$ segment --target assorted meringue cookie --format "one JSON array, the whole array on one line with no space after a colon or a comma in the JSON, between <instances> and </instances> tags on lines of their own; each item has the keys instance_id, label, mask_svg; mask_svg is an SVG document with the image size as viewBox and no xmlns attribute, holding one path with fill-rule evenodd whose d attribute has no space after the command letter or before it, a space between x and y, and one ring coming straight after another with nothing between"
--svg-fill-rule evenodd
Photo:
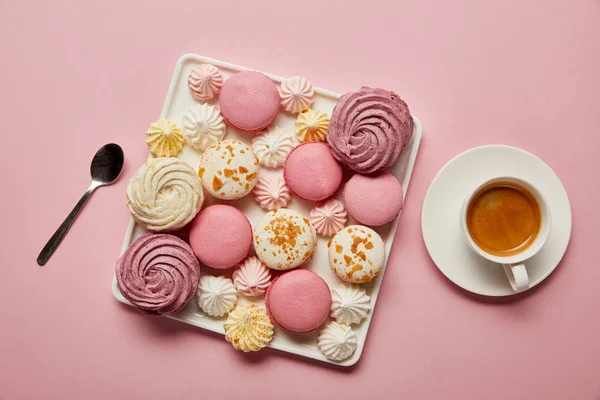
<instances>
[{"instance_id":1,"label":"assorted meringue cookie","mask_svg":"<svg viewBox=\"0 0 600 400\"><path fill-rule=\"evenodd\" d=\"M342 202L333 198L317 202L310 211L310 222L314 227L318 234L325 236L332 236L342 229L343 229L347 221L347 213Z\"/></svg>"},{"instance_id":2,"label":"assorted meringue cookie","mask_svg":"<svg viewBox=\"0 0 600 400\"><path fill-rule=\"evenodd\" d=\"M188 144L197 150L205 150L211 145L222 140L226 133L226 126L218 108L215 106L207 104L197 104L184 112L182 122L184 134Z\"/></svg>"},{"instance_id":3,"label":"assorted meringue cookie","mask_svg":"<svg viewBox=\"0 0 600 400\"><path fill-rule=\"evenodd\" d=\"M167 119L161 119L151 124L146 133L146 143L150 151L154 156L161 157L175 157L181 150L184 143L184 139L180 128L174 121Z\"/></svg>"},{"instance_id":4,"label":"assorted meringue cookie","mask_svg":"<svg viewBox=\"0 0 600 400\"><path fill-rule=\"evenodd\" d=\"M256 200L262 208L269 211L280 208L285 208L291 199L290 191L282 177L268 176L264 176L259 178L253 191Z\"/></svg>"},{"instance_id":5,"label":"assorted meringue cookie","mask_svg":"<svg viewBox=\"0 0 600 400\"><path fill-rule=\"evenodd\" d=\"M299 140L305 143L310 142L323 142L326 140L326 136L330 119L326 114L316 110L310 109L299 114L295 123L295 128L296 134Z\"/></svg>"},{"instance_id":6,"label":"assorted meringue cookie","mask_svg":"<svg viewBox=\"0 0 600 400\"><path fill-rule=\"evenodd\" d=\"M276 127L272 127L260 135L253 138L252 143L252 148L259 160L260 164L272 168L276 168L283 165L287 156L296 145L297 143L295 136L287 136L284 132Z\"/></svg>"},{"instance_id":7,"label":"assorted meringue cookie","mask_svg":"<svg viewBox=\"0 0 600 400\"><path fill-rule=\"evenodd\" d=\"M336 104L333 111L327 136L327 140L336 159L360 174L368 174L389 167L394 164L400 155L407 147L413 135L414 122L407 105L396 93L383 89L363 87L358 91L343 95Z\"/></svg>"},{"instance_id":8,"label":"assorted meringue cookie","mask_svg":"<svg viewBox=\"0 0 600 400\"><path fill-rule=\"evenodd\" d=\"M170 157L160 157L148 161L139 168L127 184L126 203L131 214L136 221L151 231L171 231L181 228L191 221L199 211L203 203L204 195L199 177L194 169L186 163L176 158Z\"/></svg>"},{"instance_id":9,"label":"assorted meringue cookie","mask_svg":"<svg viewBox=\"0 0 600 400\"><path fill-rule=\"evenodd\" d=\"M197 291L197 301L200 308L207 314L214 317L220 317L226 314L233 309L238 297L238 293L231 279L226 278L222 276L205 276L201 278Z\"/></svg>"},{"instance_id":10,"label":"assorted meringue cookie","mask_svg":"<svg viewBox=\"0 0 600 400\"><path fill-rule=\"evenodd\" d=\"M209 64L201 64L194 68L191 72L188 79L188 85L193 96L197 101L204 102L218 95L221 90L224 81L221 73L217 67Z\"/></svg>"},{"instance_id":11,"label":"assorted meringue cookie","mask_svg":"<svg viewBox=\"0 0 600 400\"><path fill-rule=\"evenodd\" d=\"M239 305L229 314L228 318L224 324L225 336L226 340L231 343L236 350L241 350L245 352L257 351L267 346L272 339L274 331L274 327L265 309L254 304L249 304L245 305Z\"/></svg>"},{"instance_id":12,"label":"assorted meringue cookie","mask_svg":"<svg viewBox=\"0 0 600 400\"><path fill-rule=\"evenodd\" d=\"M278 90L281 98L281 104L286 111L293 113L299 113L310 108L315 99L314 90L311 83L306 78L298 76L293 76L285 79L281 84Z\"/></svg>"},{"instance_id":13,"label":"assorted meringue cookie","mask_svg":"<svg viewBox=\"0 0 600 400\"><path fill-rule=\"evenodd\" d=\"M257 257L252 256L243 261L233 273L233 283L239 293L245 296L254 297L264 294L271 281L271 274L270 269L265 266Z\"/></svg>"},{"instance_id":14,"label":"assorted meringue cookie","mask_svg":"<svg viewBox=\"0 0 600 400\"><path fill-rule=\"evenodd\" d=\"M139 310L146 314L158 316L163 315L167 316L175 314L183 309L192 298L197 287L200 276L200 266L190 246L182 240L175 236L166 234L146 234L133 242L119 259L116 265L116 276L119 292Z\"/></svg>"},{"instance_id":15,"label":"assorted meringue cookie","mask_svg":"<svg viewBox=\"0 0 600 400\"><path fill-rule=\"evenodd\" d=\"M332 320L320 333L318 339L318 346L322 353L328 358L334 361L342 361L349 358L355 351L358 344L358 340L356 335L349 326L340 324Z\"/></svg>"},{"instance_id":16,"label":"assorted meringue cookie","mask_svg":"<svg viewBox=\"0 0 600 400\"><path fill-rule=\"evenodd\" d=\"M348 325L355 324L359 324L362 320L366 318L371 308L370 301L370 297L366 294L366 290L358 285L348 284L341 284L331 290L332 300L331 311L331 315L338 323Z\"/></svg>"}]
</instances>

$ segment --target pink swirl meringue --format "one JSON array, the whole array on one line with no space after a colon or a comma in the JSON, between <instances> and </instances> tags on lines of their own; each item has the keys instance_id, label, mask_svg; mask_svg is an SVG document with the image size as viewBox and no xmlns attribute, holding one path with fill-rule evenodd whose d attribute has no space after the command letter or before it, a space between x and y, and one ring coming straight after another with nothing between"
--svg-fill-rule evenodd
<instances>
[{"instance_id":1,"label":"pink swirl meringue","mask_svg":"<svg viewBox=\"0 0 600 400\"><path fill-rule=\"evenodd\" d=\"M239 293L245 296L251 297L263 295L271 282L271 274L270 269L263 264L258 257L252 256L243 261L233 273L233 283Z\"/></svg>"},{"instance_id":2,"label":"pink swirl meringue","mask_svg":"<svg viewBox=\"0 0 600 400\"><path fill-rule=\"evenodd\" d=\"M387 90L366 87L362 87L359 91L343 95L335 106L331 118L326 138L332 149L333 155L341 162L346 164L355 171L364 174L374 172L390 166L395 162L411 140L413 133L414 122L407 105L396 93Z\"/></svg>"},{"instance_id":3,"label":"pink swirl meringue","mask_svg":"<svg viewBox=\"0 0 600 400\"><path fill-rule=\"evenodd\" d=\"M299 113L310 108L315 99L314 90L310 82L306 78L298 76L293 76L285 79L281 84L278 90L280 95L282 105L286 111L293 113Z\"/></svg>"},{"instance_id":4,"label":"pink swirl meringue","mask_svg":"<svg viewBox=\"0 0 600 400\"><path fill-rule=\"evenodd\" d=\"M311 210L310 213L310 221L318 233L324 236L332 236L342 229L343 229L347 221L347 213L342 202L333 198L317 202Z\"/></svg>"},{"instance_id":5,"label":"pink swirl meringue","mask_svg":"<svg viewBox=\"0 0 600 400\"><path fill-rule=\"evenodd\" d=\"M193 97L198 101L203 102L211 99L215 96L219 94L223 85L223 78L221 73L217 67L209 64L201 64L194 68L191 72L188 79L188 84Z\"/></svg>"},{"instance_id":6,"label":"pink swirl meringue","mask_svg":"<svg viewBox=\"0 0 600 400\"><path fill-rule=\"evenodd\" d=\"M200 278L200 266L190 246L182 240L172 235L166 234L146 234L133 242L116 263L116 275L118 287L122 295L134 305L137 309L146 314L158 316L175 314L184 308L194 295L198 286Z\"/></svg>"},{"instance_id":7,"label":"pink swirl meringue","mask_svg":"<svg viewBox=\"0 0 600 400\"><path fill-rule=\"evenodd\" d=\"M290 191L282 177L264 176L259 178L253 191L256 200L262 208L270 211L279 208L285 208L291 199Z\"/></svg>"}]
</instances>

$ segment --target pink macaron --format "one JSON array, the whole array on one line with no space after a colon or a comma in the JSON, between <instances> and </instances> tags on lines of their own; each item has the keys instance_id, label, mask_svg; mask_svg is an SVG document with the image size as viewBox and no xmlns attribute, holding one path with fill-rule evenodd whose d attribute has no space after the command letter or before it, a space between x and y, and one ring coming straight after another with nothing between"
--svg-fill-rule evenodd
<instances>
[{"instance_id":1,"label":"pink macaron","mask_svg":"<svg viewBox=\"0 0 600 400\"><path fill-rule=\"evenodd\" d=\"M277 115L280 105L280 97L276 86L272 80L265 75L261 73L253 71L244 71L233 75L225 81L221 90L219 97L219 104L222 115L229 124L241 131L251 133L257 132L264 129L270 125Z\"/></svg>"},{"instance_id":2,"label":"pink macaron","mask_svg":"<svg viewBox=\"0 0 600 400\"><path fill-rule=\"evenodd\" d=\"M287 185L292 192L299 197L305 200L312 201L319 201L327 198L333 195L341 185L343 172L341 166L332 154L329 146L324 143L305 143L294 148L287 157L284 166L284 178Z\"/></svg>"},{"instance_id":3,"label":"pink macaron","mask_svg":"<svg viewBox=\"0 0 600 400\"><path fill-rule=\"evenodd\" d=\"M313 331L323 324L329 315L332 300L328 285L320 276L310 270L298 269L286 273L273 280L266 292L265 300L267 312L273 321L285 330L296 333L305 333Z\"/></svg>"},{"instance_id":4,"label":"pink macaron","mask_svg":"<svg viewBox=\"0 0 600 400\"><path fill-rule=\"evenodd\" d=\"M343 195L344 203L348 214L361 224L371 226L380 226L393 220L399 213L403 204L403 190L401 184L395 176L386 171L382 171L368 175L355 174L347 183L344 188Z\"/></svg>"},{"instance_id":5,"label":"pink macaron","mask_svg":"<svg viewBox=\"0 0 600 400\"><path fill-rule=\"evenodd\" d=\"M242 212L231 206L218 204L206 208L199 213L190 224L189 241L195 255L203 264L216 269L225 269L233 267L246 258L252 245L252 229L248 220Z\"/></svg>"}]
</instances>

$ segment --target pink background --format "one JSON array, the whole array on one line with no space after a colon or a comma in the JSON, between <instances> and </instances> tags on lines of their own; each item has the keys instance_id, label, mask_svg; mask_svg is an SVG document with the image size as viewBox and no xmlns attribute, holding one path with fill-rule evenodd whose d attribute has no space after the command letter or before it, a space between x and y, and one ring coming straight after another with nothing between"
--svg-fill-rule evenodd
<instances>
[{"instance_id":1,"label":"pink background","mask_svg":"<svg viewBox=\"0 0 600 400\"><path fill-rule=\"evenodd\" d=\"M494 399L600 399L600 268L598 248L600 233L598 162L600 146L600 0L534 0L376 1L227 1L93 2L0 0L2 159L2 222L0 300L0 399L164 399L168 398L273 399L327 398ZM345 93L365 84L393 89L401 95L424 124L424 139L362 361L352 370L342 371L270 350L250 355L238 354L221 337L174 321L147 318L116 302L109 291L114 267L129 218L123 203L126 181L148 155L142 136L149 123L158 118L176 60L188 51L285 76L302 73L318 86ZM420 215L424 195L434 175L451 157L473 146L498 142L522 147L540 156L554 168L568 190L573 210L573 235L568 252L553 276L526 296L498 303L470 296L447 281L428 258L421 236ZM46 268L34 263L38 252L89 184L88 161L101 144L118 141L126 152L126 170L117 185L97 191Z\"/></svg>"}]
</instances>

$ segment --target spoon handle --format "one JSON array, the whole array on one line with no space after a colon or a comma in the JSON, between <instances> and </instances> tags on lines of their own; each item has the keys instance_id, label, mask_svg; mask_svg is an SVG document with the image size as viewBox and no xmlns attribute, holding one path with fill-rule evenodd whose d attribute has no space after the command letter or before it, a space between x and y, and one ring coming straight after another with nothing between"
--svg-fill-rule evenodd
<instances>
[{"instance_id":1,"label":"spoon handle","mask_svg":"<svg viewBox=\"0 0 600 400\"><path fill-rule=\"evenodd\" d=\"M65 236L78 214L85 204L92 193L98 186L97 182L93 182L67 217L49 240L40 253L37 259L37 263L41 266L45 265Z\"/></svg>"}]
</instances>

